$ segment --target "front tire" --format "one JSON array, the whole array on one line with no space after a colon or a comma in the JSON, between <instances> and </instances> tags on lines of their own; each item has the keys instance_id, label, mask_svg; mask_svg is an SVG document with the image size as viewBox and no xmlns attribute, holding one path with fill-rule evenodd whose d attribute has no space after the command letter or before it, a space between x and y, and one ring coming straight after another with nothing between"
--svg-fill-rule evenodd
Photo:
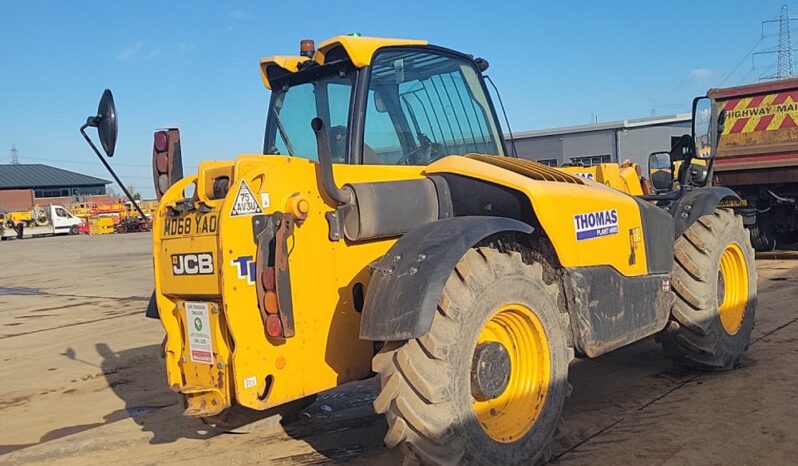
<instances>
[{"instance_id":1,"label":"front tire","mask_svg":"<svg viewBox=\"0 0 798 466\"><path fill-rule=\"evenodd\" d=\"M559 313L557 284L545 284L541 264L525 264L518 252L502 253L490 248L481 247L467 251L448 278L429 332L424 336L404 342L389 342L373 359L373 369L380 375L381 391L374 403L375 410L386 415L389 427L385 440L388 447L401 446L407 463L440 464L530 464L547 459L547 447L559 423L564 402L571 389L567 381L568 364L574 355L566 339L567 314Z\"/></svg>"},{"instance_id":2,"label":"front tire","mask_svg":"<svg viewBox=\"0 0 798 466\"><path fill-rule=\"evenodd\" d=\"M754 324L757 296L757 280L753 250L749 236L743 225L741 217L726 209L716 209L714 214L702 216L676 240L672 287L676 298L672 310L671 320L659 338L667 355L679 364L705 370L730 370L738 364L743 352L747 349Z\"/></svg>"}]
</instances>

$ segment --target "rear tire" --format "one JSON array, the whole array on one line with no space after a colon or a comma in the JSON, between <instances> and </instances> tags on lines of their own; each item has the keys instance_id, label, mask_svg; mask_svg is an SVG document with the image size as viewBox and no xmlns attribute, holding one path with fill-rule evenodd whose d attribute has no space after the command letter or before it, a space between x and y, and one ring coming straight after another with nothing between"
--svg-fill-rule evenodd
<instances>
[{"instance_id":1,"label":"rear tire","mask_svg":"<svg viewBox=\"0 0 798 466\"><path fill-rule=\"evenodd\" d=\"M200 418L204 423L218 431L226 433L244 434L256 431L263 433L277 429L280 425L296 421L300 418L301 411L314 403L317 398L315 394L273 408L262 411L255 410L238 405L234 405L219 414Z\"/></svg>"},{"instance_id":2,"label":"rear tire","mask_svg":"<svg viewBox=\"0 0 798 466\"><path fill-rule=\"evenodd\" d=\"M429 332L422 337L404 342L390 342L373 358L373 369L380 375L381 391L374 403L375 410L386 415L389 427L385 440L387 447L402 446L406 464L534 464L548 459L548 445L559 425L563 404L571 389L567 381L568 365L574 354L566 339L567 314L559 313L557 284L545 284L541 264L524 264L518 252L502 253L489 248L470 249L459 262L447 281ZM481 357L486 347L495 352L497 341L508 355L506 366Z\"/></svg>"},{"instance_id":3,"label":"rear tire","mask_svg":"<svg viewBox=\"0 0 798 466\"><path fill-rule=\"evenodd\" d=\"M658 337L667 355L679 364L705 370L729 370L737 365L743 352L747 349L754 324L757 296L757 280L753 250L749 236L743 226L741 217L726 209L716 209L713 214L702 216L676 240L674 267L671 281L675 299L669 324Z\"/></svg>"}]
</instances>

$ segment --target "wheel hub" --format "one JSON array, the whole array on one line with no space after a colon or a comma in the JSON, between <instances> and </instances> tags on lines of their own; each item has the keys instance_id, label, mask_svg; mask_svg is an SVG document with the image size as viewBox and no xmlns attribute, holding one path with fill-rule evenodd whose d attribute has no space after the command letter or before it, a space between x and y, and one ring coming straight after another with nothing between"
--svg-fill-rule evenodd
<instances>
[{"instance_id":1,"label":"wheel hub","mask_svg":"<svg viewBox=\"0 0 798 466\"><path fill-rule=\"evenodd\" d=\"M496 398L504 392L508 385L511 371L511 364L509 355L506 348L500 342L485 342L477 345L472 362L471 379L471 389L472 395L476 400L484 401Z\"/></svg>"},{"instance_id":2,"label":"wheel hub","mask_svg":"<svg viewBox=\"0 0 798 466\"><path fill-rule=\"evenodd\" d=\"M736 334L742 326L745 316L748 299L748 265L742 249L736 243L730 243L722 253L719 266L718 291L718 311L721 323L725 331L730 335Z\"/></svg>"},{"instance_id":3,"label":"wheel hub","mask_svg":"<svg viewBox=\"0 0 798 466\"><path fill-rule=\"evenodd\" d=\"M472 375L472 408L477 419L486 434L494 441L502 443L512 443L523 437L533 426L543 409L551 380L551 357L545 330L541 321L530 308L519 304L509 304L497 309L484 325L477 338L471 369Z\"/></svg>"}]
</instances>

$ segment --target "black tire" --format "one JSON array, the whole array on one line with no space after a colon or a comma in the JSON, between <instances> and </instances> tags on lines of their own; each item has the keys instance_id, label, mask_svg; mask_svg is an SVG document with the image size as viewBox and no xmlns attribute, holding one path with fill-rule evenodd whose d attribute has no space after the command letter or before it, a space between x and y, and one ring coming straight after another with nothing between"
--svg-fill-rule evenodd
<instances>
[{"instance_id":1,"label":"black tire","mask_svg":"<svg viewBox=\"0 0 798 466\"><path fill-rule=\"evenodd\" d=\"M675 244L675 259L671 283L675 299L669 324L659 337L666 354L678 364L704 370L729 370L738 365L742 354L747 349L754 324L757 298L757 280L753 248L740 216L727 209L716 209L714 214L702 216L682 234ZM721 280L721 258L726 250L735 246L740 250L746 268L739 273L747 278L747 296L744 302L743 313L736 331L727 330L721 318L720 307L724 298L719 296L726 288L725 282Z\"/></svg>"},{"instance_id":2,"label":"black tire","mask_svg":"<svg viewBox=\"0 0 798 466\"><path fill-rule=\"evenodd\" d=\"M79 233L79 227L76 225L72 225L69 230L69 234L72 235L78 235Z\"/></svg>"},{"instance_id":3,"label":"black tire","mask_svg":"<svg viewBox=\"0 0 798 466\"><path fill-rule=\"evenodd\" d=\"M559 425L564 401L571 391L567 380L568 366L574 352L568 345L565 330L568 324L567 314L562 314L558 307L558 285L544 283L542 264L525 264L517 252L501 253L491 248L470 249L459 262L447 281L429 332L420 338L402 342L390 342L373 358L373 369L380 375L381 391L374 403L375 411L385 414L389 428L384 440L388 447L401 446L407 464L531 464L548 460L548 445ZM515 440L505 443L493 440L481 426L472 406L471 372L477 338L480 331L496 310L510 304L520 304L532 311L543 328L548 344L550 383L541 390L546 398L527 431L520 433Z\"/></svg>"},{"instance_id":4,"label":"black tire","mask_svg":"<svg viewBox=\"0 0 798 466\"><path fill-rule=\"evenodd\" d=\"M261 411L255 410L238 405L234 405L217 415L202 417L201 420L207 425L218 431L226 433L244 434L256 431L260 433L268 432L283 424L294 422L299 419L301 411L314 403L317 399L317 395L310 395L274 408Z\"/></svg>"},{"instance_id":5,"label":"black tire","mask_svg":"<svg viewBox=\"0 0 798 466\"><path fill-rule=\"evenodd\" d=\"M750 228L750 238L752 246L756 251L767 252L775 250L777 244L777 240L768 227L758 222Z\"/></svg>"}]
</instances>

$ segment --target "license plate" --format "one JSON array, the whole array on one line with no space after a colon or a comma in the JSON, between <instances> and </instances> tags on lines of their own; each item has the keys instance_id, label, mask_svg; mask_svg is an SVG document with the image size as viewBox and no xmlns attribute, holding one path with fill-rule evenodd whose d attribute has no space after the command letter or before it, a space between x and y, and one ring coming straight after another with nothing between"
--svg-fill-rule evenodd
<instances>
[{"instance_id":1,"label":"license plate","mask_svg":"<svg viewBox=\"0 0 798 466\"><path fill-rule=\"evenodd\" d=\"M218 226L218 213L209 213L207 214L191 214L179 217L166 217L163 224L163 237L183 236L200 235L211 235L216 233Z\"/></svg>"},{"instance_id":2,"label":"license plate","mask_svg":"<svg viewBox=\"0 0 798 466\"><path fill-rule=\"evenodd\" d=\"M188 340L189 352L191 362L213 365L213 347L211 334L210 315L211 304L200 302L185 302L186 322Z\"/></svg>"}]
</instances>

